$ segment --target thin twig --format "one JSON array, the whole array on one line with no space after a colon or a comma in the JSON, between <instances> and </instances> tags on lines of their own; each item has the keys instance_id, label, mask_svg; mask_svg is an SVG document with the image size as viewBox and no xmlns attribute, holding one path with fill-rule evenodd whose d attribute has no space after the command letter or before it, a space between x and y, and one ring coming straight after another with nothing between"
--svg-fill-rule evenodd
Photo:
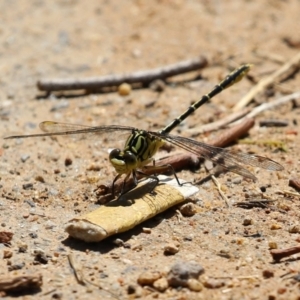
<instances>
[{"instance_id":1,"label":"thin twig","mask_svg":"<svg viewBox=\"0 0 300 300\"><path fill-rule=\"evenodd\" d=\"M78 268L79 267L75 264L73 254L72 255L71 253L67 255L69 263L74 273L76 279L79 284L84 285L85 285L84 279L83 277L82 270Z\"/></svg>"},{"instance_id":2,"label":"thin twig","mask_svg":"<svg viewBox=\"0 0 300 300\"><path fill-rule=\"evenodd\" d=\"M79 269L74 260L73 254L69 253L67 257L70 265L73 271L75 276L78 283L82 285L86 285L86 283L88 283L97 287L109 293L114 297L117 299L120 299L116 295L107 289L106 289L95 283L85 278L82 272L82 269Z\"/></svg>"},{"instance_id":3,"label":"thin twig","mask_svg":"<svg viewBox=\"0 0 300 300\"><path fill-rule=\"evenodd\" d=\"M262 91L268 86L279 81L283 80L283 78L287 78L292 74L298 70L300 66L300 52L285 64L279 69L271 75L259 81L257 85L256 85L234 106L233 111L237 111L246 106L258 93Z\"/></svg>"},{"instance_id":4,"label":"thin twig","mask_svg":"<svg viewBox=\"0 0 300 300\"><path fill-rule=\"evenodd\" d=\"M246 108L240 111L236 112L235 112L225 117L220 120L210 123L185 130L186 133L191 134L192 137L194 137L204 133L214 131L220 129L224 127L230 123L235 121L241 118L251 111L251 108Z\"/></svg>"},{"instance_id":5,"label":"thin twig","mask_svg":"<svg viewBox=\"0 0 300 300\"><path fill-rule=\"evenodd\" d=\"M100 89L106 87L118 86L125 82L130 84L137 83L148 84L155 80L160 79L164 80L169 77L196 70L206 67L208 63L206 58L203 56L194 59L178 62L178 63L159 68L148 70L139 71L127 74L117 75L117 74L98 77L83 78L73 79L75 78L63 79L45 79L38 81L37 86L39 90L46 91L78 90L80 89L91 90L95 90Z\"/></svg>"},{"instance_id":6,"label":"thin twig","mask_svg":"<svg viewBox=\"0 0 300 300\"><path fill-rule=\"evenodd\" d=\"M275 261L279 261L283 258L299 253L300 253L300 246L296 246L294 247L283 249L274 249L270 250L270 254L271 254L274 260Z\"/></svg>"},{"instance_id":7,"label":"thin twig","mask_svg":"<svg viewBox=\"0 0 300 300\"><path fill-rule=\"evenodd\" d=\"M300 98L300 91L299 91L292 94L282 97L279 98L273 101L268 103L264 103L256 107L250 112L242 119L236 122L236 123L240 122L245 118L253 118L264 111L267 110L275 108L275 107L286 103L295 99Z\"/></svg>"},{"instance_id":8,"label":"thin twig","mask_svg":"<svg viewBox=\"0 0 300 300\"><path fill-rule=\"evenodd\" d=\"M283 64L285 62L285 58L283 56L273 53L265 52L258 50L257 49L254 53L256 56L261 58L266 59L273 61L277 63Z\"/></svg>"},{"instance_id":9,"label":"thin twig","mask_svg":"<svg viewBox=\"0 0 300 300\"><path fill-rule=\"evenodd\" d=\"M213 174L211 177L217 188L221 196L225 202L228 208L229 207L230 207L227 196L224 193L221 188L221 185L215 177Z\"/></svg>"},{"instance_id":10,"label":"thin twig","mask_svg":"<svg viewBox=\"0 0 300 300\"><path fill-rule=\"evenodd\" d=\"M238 202L234 204L235 206L247 209L250 209L255 207L266 208L268 204L278 201L276 200L260 199L262 200L256 200L244 201Z\"/></svg>"},{"instance_id":11,"label":"thin twig","mask_svg":"<svg viewBox=\"0 0 300 300\"><path fill-rule=\"evenodd\" d=\"M96 287L97 287L102 290L108 293L116 299L120 299L117 295L105 288L104 288L100 285L94 282L87 279L85 279L86 282Z\"/></svg>"},{"instance_id":12,"label":"thin twig","mask_svg":"<svg viewBox=\"0 0 300 300\"><path fill-rule=\"evenodd\" d=\"M300 193L288 191L289 190L285 190L281 191L281 190L276 192L279 194L281 194L285 195L299 197L300 199Z\"/></svg>"},{"instance_id":13,"label":"thin twig","mask_svg":"<svg viewBox=\"0 0 300 300\"><path fill-rule=\"evenodd\" d=\"M285 127L289 125L289 122L286 120L270 119L264 119L259 122L259 126L262 127Z\"/></svg>"}]
</instances>

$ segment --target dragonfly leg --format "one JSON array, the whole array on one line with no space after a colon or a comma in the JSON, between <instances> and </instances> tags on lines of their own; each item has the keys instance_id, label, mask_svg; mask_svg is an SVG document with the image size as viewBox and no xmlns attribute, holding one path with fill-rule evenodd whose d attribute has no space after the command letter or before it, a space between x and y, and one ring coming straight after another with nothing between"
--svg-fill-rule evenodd
<instances>
[{"instance_id":1,"label":"dragonfly leg","mask_svg":"<svg viewBox=\"0 0 300 300\"><path fill-rule=\"evenodd\" d=\"M175 170L171 164L165 164L167 165L155 166L145 166L144 165L143 170L145 170L147 174L148 173L153 172L156 177L157 177L157 173L171 173L175 178L179 186L182 186L176 173ZM149 173L147 176L149 177Z\"/></svg>"},{"instance_id":2,"label":"dragonfly leg","mask_svg":"<svg viewBox=\"0 0 300 300\"><path fill-rule=\"evenodd\" d=\"M114 192L115 186L115 182L120 178L122 174L118 174L114 179L112 184L111 193L113 198L114 198L115 190Z\"/></svg>"},{"instance_id":3,"label":"dragonfly leg","mask_svg":"<svg viewBox=\"0 0 300 300\"><path fill-rule=\"evenodd\" d=\"M136 172L143 177L149 178L154 180L155 181L155 185L154 185L149 193L151 194L155 193L154 192L155 187L159 184L159 179L156 174L152 174L150 175L140 170L137 170Z\"/></svg>"}]
</instances>

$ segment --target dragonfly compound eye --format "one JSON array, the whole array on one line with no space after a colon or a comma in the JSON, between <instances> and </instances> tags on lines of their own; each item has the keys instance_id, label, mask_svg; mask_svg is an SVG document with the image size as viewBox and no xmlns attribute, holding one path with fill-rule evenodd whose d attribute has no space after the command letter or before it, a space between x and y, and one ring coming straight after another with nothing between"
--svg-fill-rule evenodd
<instances>
[{"instance_id":1,"label":"dragonfly compound eye","mask_svg":"<svg viewBox=\"0 0 300 300\"><path fill-rule=\"evenodd\" d=\"M137 159L136 155L131 152L127 151L128 152L125 152L124 156L124 160L127 166L132 167L136 167L137 163Z\"/></svg>"},{"instance_id":2,"label":"dragonfly compound eye","mask_svg":"<svg viewBox=\"0 0 300 300\"><path fill-rule=\"evenodd\" d=\"M119 149L114 149L110 152L109 157L110 160L117 159L121 156L120 155L121 150Z\"/></svg>"}]
</instances>

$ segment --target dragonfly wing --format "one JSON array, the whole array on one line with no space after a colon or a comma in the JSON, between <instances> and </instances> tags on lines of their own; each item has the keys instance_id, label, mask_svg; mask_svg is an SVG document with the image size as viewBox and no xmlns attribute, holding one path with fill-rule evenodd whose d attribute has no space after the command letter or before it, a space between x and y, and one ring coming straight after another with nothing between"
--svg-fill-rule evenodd
<instances>
[{"instance_id":1,"label":"dragonfly wing","mask_svg":"<svg viewBox=\"0 0 300 300\"><path fill-rule=\"evenodd\" d=\"M40 122L39 126L41 130L48 133L59 134L71 134L92 133L97 133L117 131L126 131L126 132L135 130L135 128L128 126L113 125L103 126L88 126L76 124L65 123L49 121L45 121L41 123Z\"/></svg>"},{"instance_id":2,"label":"dragonfly wing","mask_svg":"<svg viewBox=\"0 0 300 300\"><path fill-rule=\"evenodd\" d=\"M226 149L216 147L184 137L171 135L162 135L159 137L179 147L204 158L210 160L215 163L223 167L228 170L241 175L255 180L256 179L254 175L242 166L242 164L262 168L269 170L278 171L283 170L283 167L278 163L268 158L262 156L249 154L238 152L230 151Z\"/></svg>"},{"instance_id":3,"label":"dragonfly wing","mask_svg":"<svg viewBox=\"0 0 300 300\"><path fill-rule=\"evenodd\" d=\"M86 130L93 127L75 124L63 123L51 121L44 121L39 124L39 128L43 131L49 133L62 132L71 131Z\"/></svg>"},{"instance_id":4,"label":"dragonfly wing","mask_svg":"<svg viewBox=\"0 0 300 300\"><path fill-rule=\"evenodd\" d=\"M26 135L12 136L6 137L7 139L18 138L38 137L51 136L77 136L76 139L84 139L88 138L93 135L103 139L107 138L111 140L116 140L121 136L125 134L127 135L131 133L135 128L128 126L113 125L105 126L94 126L96 127L65 123L49 121L45 121L41 123L40 122L39 127L44 133Z\"/></svg>"}]
</instances>

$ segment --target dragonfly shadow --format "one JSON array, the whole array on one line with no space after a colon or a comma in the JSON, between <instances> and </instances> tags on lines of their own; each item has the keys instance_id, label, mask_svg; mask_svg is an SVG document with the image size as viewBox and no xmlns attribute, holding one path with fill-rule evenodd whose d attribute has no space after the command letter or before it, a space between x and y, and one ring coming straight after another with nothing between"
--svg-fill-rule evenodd
<instances>
[{"instance_id":1,"label":"dragonfly shadow","mask_svg":"<svg viewBox=\"0 0 300 300\"><path fill-rule=\"evenodd\" d=\"M149 193L150 194L155 193L154 189L158 184L159 183L155 180L147 179L149 180L144 180L138 183L139 184L135 187L134 187L117 198L117 199L107 203L106 205L109 206L129 206L135 203L135 201L140 199L145 195Z\"/></svg>"}]
</instances>

